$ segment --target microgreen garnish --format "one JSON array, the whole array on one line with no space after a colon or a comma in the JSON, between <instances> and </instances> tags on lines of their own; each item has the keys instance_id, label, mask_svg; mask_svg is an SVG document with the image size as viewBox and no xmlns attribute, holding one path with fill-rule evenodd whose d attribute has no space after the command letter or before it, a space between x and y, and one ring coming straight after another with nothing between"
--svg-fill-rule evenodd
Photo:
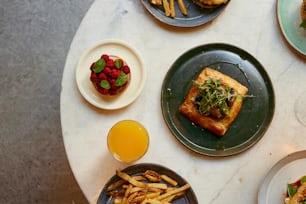
<instances>
[{"instance_id":1,"label":"microgreen garnish","mask_svg":"<svg viewBox=\"0 0 306 204\"><path fill-rule=\"evenodd\" d=\"M298 186L296 186L292 184L287 184L287 191L289 198L292 198L296 193L298 189Z\"/></svg>"},{"instance_id":2,"label":"microgreen garnish","mask_svg":"<svg viewBox=\"0 0 306 204\"><path fill-rule=\"evenodd\" d=\"M197 107L200 114L206 116L211 115L214 117L220 118L225 116L229 114L229 111L233 101L237 95L233 89L229 87L222 85L220 80L218 79L212 79L212 78L205 81L204 84L200 84L196 82L194 82L195 87L199 90L199 94L196 98L195 103Z\"/></svg>"},{"instance_id":3,"label":"microgreen garnish","mask_svg":"<svg viewBox=\"0 0 306 204\"><path fill-rule=\"evenodd\" d=\"M106 63L104 59L101 59L97 60L94 66L93 70L95 73L99 73L103 71L105 67Z\"/></svg>"},{"instance_id":4,"label":"microgreen garnish","mask_svg":"<svg viewBox=\"0 0 306 204\"><path fill-rule=\"evenodd\" d=\"M306 182L306 176L303 176L300 180L301 185L302 184Z\"/></svg>"},{"instance_id":5,"label":"microgreen garnish","mask_svg":"<svg viewBox=\"0 0 306 204\"><path fill-rule=\"evenodd\" d=\"M300 24L300 28L301 27L305 29L306 29L306 20L305 20Z\"/></svg>"},{"instance_id":6,"label":"microgreen garnish","mask_svg":"<svg viewBox=\"0 0 306 204\"><path fill-rule=\"evenodd\" d=\"M101 80L100 85L102 88L106 89L110 89L110 87L111 87L109 82L106 80Z\"/></svg>"},{"instance_id":7,"label":"microgreen garnish","mask_svg":"<svg viewBox=\"0 0 306 204\"><path fill-rule=\"evenodd\" d=\"M122 73L120 73L120 74L116 80L115 85L117 86L121 86L125 84L128 79L128 76L126 74Z\"/></svg>"},{"instance_id":8,"label":"microgreen garnish","mask_svg":"<svg viewBox=\"0 0 306 204\"><path fill-rule=\"evenodd\" d=\"M122 67L122 61L120 59L116 59L115 62L115 66L118 70L119 69Z\"/></svg>"}]
</instances>

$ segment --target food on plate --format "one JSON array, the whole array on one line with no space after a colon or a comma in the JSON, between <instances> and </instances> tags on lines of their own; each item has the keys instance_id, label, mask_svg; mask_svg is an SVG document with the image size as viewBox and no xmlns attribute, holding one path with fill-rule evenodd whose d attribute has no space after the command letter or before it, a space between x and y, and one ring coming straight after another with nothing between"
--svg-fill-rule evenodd
<instances>
[{"instance_id":1,"label":"food on plate","mask_svg":"<svg viewBox=\"0 0 306 204\"><path fill-rule=\"evenodd\" d=\"M175 9L174 0L169 0L170 2L169 3L170 15L171 17L175 17L176 16Z\"/></svg>"},{"instance_id":2,"label":"food on plate","mask_svg":"<svg viewBox=\"0 0 306 204\"><path fill-rule=\"evenodd\" d=\"M186 16L187 14L188 16L188 10L187 10L185 5L183 1L184 0L178 0L178 2L179 8L182 14Z\"/></svg>"},{"instance_id":3,"label":"food on plate","mask_svg":"<svg viewBox=\"0 0 306 204\"><path fill-rule=\"evenodd\" d=\"M163 6L165 13L166 16L170 16L171 14L170 5L168 1L169 0L163 0L162 3L163 1Z\"/></svg>"},{"instance_id":4,"label":"food on plate","mask_svg":"<svg viewBox=\"0 0 306 204\"><path fill-rule=\"evenodd\" d=\"M116 123L110 130L108 134L107 141L108 148L109 150L117 160L125 162L132 162L137 160L141 158L146 152L148 148L149 144L149 136L147 131L143 125L136 121L132 120L123 120Z\"/></svg>"},{"instance_id":5,"label":"food on plate","mask_svg":"<svg viewBox=\"0 0 306 204\"><path fill-rule=\"evenodd\" d=\"M242 106L244 98L248 92L248 88L244 86L234 79L218 71L208 67L206 67L201 72L193 83L184 101L179 107L179 111L193 122L201 127L210 131L219 136L223 136L237 116Z\"/></svg>"},{"instance_id":6,"label":"food on plate","mask_svg":"<svg viewBox=\"0 0 306 204\"><path fill-rule=\"evenodd\" d=\"M203 8L215 8L222 5L227 3L230 0L193 0L194 4L195 4L200 7Z\"/></svg>"},{"instance_id":7,"label":"food on plate","mask_svg":"<svg viewBox=\"0 0 306 204\"><path fill-rule=\"evenodd\" d=\"M175 4L175 0L149 0L150 3L155 6L161 6L164 11L166 16L174 18L176 15ZM188 10L186 8L185 4L183 0L177 0L178 5L180 10L183 15L188 15Z\"/></svg>"},{"instance_id":8,"label":"food on plate","mask_svg":"<svg viewBox=\"0 0 306 204\"><path fill-rule=\"evenodd\" d=\"M285 201L285 204L306 204L306 175L302 177L295 182L293 183L287 184L287 189Z\"/></svg>"},{"instance_id":9,"label":"food on plate","mask_svg":"<svg viewBox=\"0 0 306 204\"><path fill-rule=\"evenodd\" d=\"M150 3L154 5L161 6L162 4L162 0L149 0Z\"/></svg>"},{"instance_id":10,"label":"food on plate","mask_svg":"<svg viewBox=\"0 0 306 204\"><path fill-rule=\"evenodd\" d=\"M149 169L139 175L133 176L119 170L116 171L116 175L121 179L116 181L107 187L107 195L112 196L113 204L125 203L142 204L159 204L170 203L181 196L185 194L190 187L189 183L179 186L175 180L164 174L160 174L157 172Z\"/></svg>"},{"instance_id":11,"label":"food on plate","mask_svg":"<svg viewBox=\"0 0 306 204\"><path fill-rule=\"evenodd\" d=\"M301 21L300 27L304 28L305 30L306 28L306 0L303 0L301 7L300 13L302 22Z\"/></svg>"},{"instance_id":12,"label":"food on plate","mask_svg":"<svg viewBox=\"0 0 306 204\"><path fill-rule=\"evenodd\" d=\"M97 61L93 62L90 68L91 72L90 79L96 90L103 95L116 95L122 92L126 88L129 83L131 76L130 68L127 64L123 59L119 57L106 54L103 54Z\"/></svg>"}]
</instances>

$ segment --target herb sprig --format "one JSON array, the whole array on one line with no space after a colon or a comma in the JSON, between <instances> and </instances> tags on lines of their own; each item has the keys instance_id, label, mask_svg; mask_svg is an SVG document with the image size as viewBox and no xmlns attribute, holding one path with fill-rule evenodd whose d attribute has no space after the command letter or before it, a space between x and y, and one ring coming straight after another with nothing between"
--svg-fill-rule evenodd
<instances>
[{"instance_id":1,"label":"herb sprig","mask_svg":"<svg viewBox=\"0 0 306 204\"><path fill-rule=\"evenodd\" d=\"M300 27L306 30L306 20L305 20L301 22Z\"/></svg>"},{"instance_id":2,"label":"herb sprig","mask_svg":"<svg viewBox=\"0 0 306 204\"><path fill-rule=\"evenodd\" d=\"M209 78L211 79L206 80L204 84L200 84L196 82L194 82L195 87L199 90L199 94L200 95L196 96L195 103L197 107L200 114L206 116L210 115L217 118L221 118L228 115L229 113L230 108L233 102L239 95L232 88L225 86L221 84L221 80L217 79Z\"/></svg>"}]
</instances>

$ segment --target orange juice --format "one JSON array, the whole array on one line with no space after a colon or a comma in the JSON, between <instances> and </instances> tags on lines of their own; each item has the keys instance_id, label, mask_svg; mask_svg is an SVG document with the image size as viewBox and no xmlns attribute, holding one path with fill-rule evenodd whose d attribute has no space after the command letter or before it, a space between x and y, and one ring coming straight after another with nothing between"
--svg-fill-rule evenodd
<instances>
[{"instance_id":1,"label":"orange juice","mask_svg":"<svg viewBox=\"0 0 306 204\"><path fill-rule=\"evenodd\" d=\"M131 120L124 120L117 123L110 129L107 140L108 148L115 158L120 161L127 162L132 162L137 160L141 158L146 152L148 148L149 142L149 137L147 132L145 128L139 123L135 121Z\"/></svg>"}]
</instances>

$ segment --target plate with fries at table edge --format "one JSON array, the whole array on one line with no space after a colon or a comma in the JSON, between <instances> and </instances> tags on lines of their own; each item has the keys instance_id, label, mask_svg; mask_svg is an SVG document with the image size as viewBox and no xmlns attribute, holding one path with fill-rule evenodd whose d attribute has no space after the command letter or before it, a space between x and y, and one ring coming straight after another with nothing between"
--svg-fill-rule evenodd
<instances>
[{"instance_id":1,"label":"plate with fries at table edge","mask_svg":"<svg viewBox=\"0 0 306 204\"><path fill-rule=\"evenodd\" d=\"M150 2L153 0L141 0L143 5L151 15L161 22L172 26L181 27L194 27L199 26L211 21L217 17L225 8L230 1L226 3L220 5L213 8L202 8L198 6L191 0L161 0L162 2L166 2L169 8L164 8L164 4L160 5L155 5Z\"/></svg>"},{"instance_id":2,"label":"plate with fries at table edge","mask_svg":"<svg viewBox=\"0 0 306 204\"><path fill-rule=\"evenodd\" d=\"M122 170L116 170L115 174L105 185L98 199L97 204L111 204L122 203L123 199L125 203L159 203L162 201L175 204L198 204L198 202L195 194L188 182L174 171L158 164L146 163L140 163L128 167Z\"/></svg>"}]
</instances>

